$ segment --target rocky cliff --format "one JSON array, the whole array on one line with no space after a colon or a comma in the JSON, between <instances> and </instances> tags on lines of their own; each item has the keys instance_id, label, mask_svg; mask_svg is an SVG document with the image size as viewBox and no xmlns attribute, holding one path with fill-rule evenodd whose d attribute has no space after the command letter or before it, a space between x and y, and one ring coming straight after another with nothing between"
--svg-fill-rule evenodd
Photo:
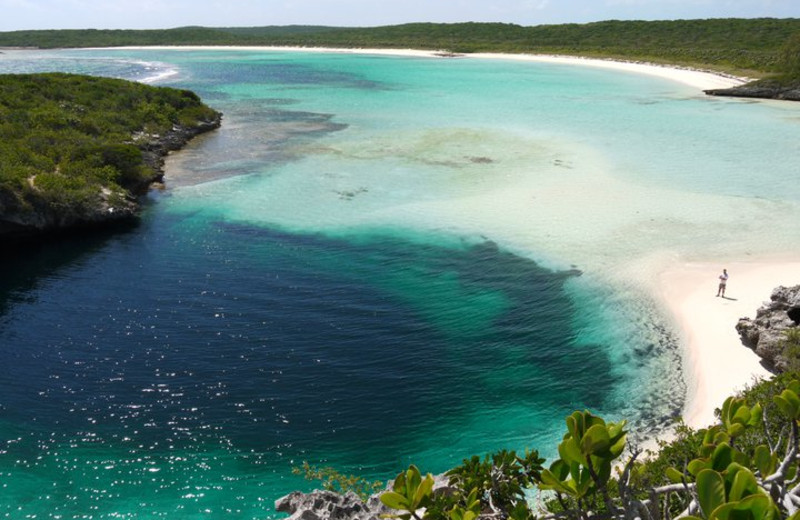
<instances>
[{"instance_id":1,"label":"rocky cliff","mask_svg":"<svg viewBox=\"0 0 800 520\"><path fill-rule=\"evenodd\" d=\"M286 520L383 520L386 514L398 512L385 506L380 500L380 495L391 488L393 481L389 481L385 489L370 496L365 501L351 491L341 494L336 492L324 490L315 490L309 493L293 492L275 501L275 507L276 511L289 514ZM453 492L448 478L443 474L434 476L433 494L449 494Z\"/></svg>"},{"instance_id":2,"label":"rocky cliff","mask_svg":"<svg viewBox=\"0 0 800 520\"><path fill-rule=\"evenodd\" d=\"M800 285L792 287L778 286L772 293L769 301L757 310L755 319L747 318L740 319L736 326L743 343L754 350L764 361L766 365L778 372L786 371L790 367L797 368L798 358L800 358L800 350L793 352L799 345L795 346L787 335L787 331L797 328L800 324Z\"/></svg>"},{"instance_id":3,"label":"rocky cliff","mask_svg":"<svg viewBox=\"0 0 800 520\"><path fill-rule=\"evenodd\" d=\"M162 136L153 136L140 144L143 154L143 161L156 172L153 178L147 183L139 187L139 194L146 191L153 182L163 182L165 157L171 152L183 148L190 140L198 135L220 128L222 115L218 113L214 119L200 122L194 126L174 126L172 130Z\"/></svg>"}]
</instances>

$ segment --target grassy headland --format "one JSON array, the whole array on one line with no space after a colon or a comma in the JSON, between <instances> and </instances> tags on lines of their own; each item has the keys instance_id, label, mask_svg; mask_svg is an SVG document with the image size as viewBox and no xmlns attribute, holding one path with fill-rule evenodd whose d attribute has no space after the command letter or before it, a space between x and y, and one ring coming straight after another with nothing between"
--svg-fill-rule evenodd
<instances>
[{"instance_id":1,"label":"grassy headland","mask_svg":"<svg viewBox=\"0 0 800 520\"><path fill-rule=\"evenodd\" d=\"M144 85L122 80L56 73L43 74L0 75L0 236L33 234L43 231L104 222L133 216L137 209L134 197L160 175L161 158L170 150L180 146L197 133L219 126L220 114L205 105L190 91Z\"/></svg>"},{"instance_id":2,"label":"grassy headland","mask_svg":"<svg viewBox=\"0 0 800 520\"><path fill-rule=\"evenodd\" d=\"M761 18L658 21L609 21L585 24L546 25L529 27L503 23L411 24L366 28L343 28L316 26L225 28L186 27L162 30L53 30L0 32L0 47L65 48L170 45L298 46L352 48L408 48L449 51L455 53L489 52L558 54L643 61L687 66L761 78L761 82L746 92L740 88L714 92L723 95L752 95L756 97L778 97L775 92L787 99L800 99L800 19ZM42 76L0 76L0 230L9 223L9 213L29 225L31 215L38 214L38 227L51 227L64 218L52 208L69 207L73 217L96 218L99 206L116 214L124 214L126 193L134 192L156 175L153 164L154 136L163 136L175 129L204 128L220 117L190 93L104 79L52 74ZM44 207L50 208L47 218L42 217Z\"/></svg>"},{"instance_id":3,"label":"grassy headland","mask_svg":"<svg viewBox=\"0 0 800 520\"><path fill-rule=\"evenodd\" d=\"M351 48L408 48L451 51L457 53L488 52L561 54L655 62L697 67L753 77L786 73L784 52L792 37L800 34L800 19L761 18L658 21L607 21L584 24L543 25L527 27L501 23L460 23L452 24L420 23L368 28L342 28L318 26L276 26L237 28L186 27L164 30L60 30L0 32L0 46L49 48L64 47L101 47L139 45L274 45Z\"/></svg>"}]
</instances>

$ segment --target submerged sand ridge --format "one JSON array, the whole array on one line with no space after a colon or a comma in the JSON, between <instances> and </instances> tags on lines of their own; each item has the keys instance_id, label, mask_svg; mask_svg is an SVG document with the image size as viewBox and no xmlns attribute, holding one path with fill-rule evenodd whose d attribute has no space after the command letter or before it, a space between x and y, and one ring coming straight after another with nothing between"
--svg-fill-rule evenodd
<instances>
[{"instance_id":1,"label":"submerged sand ridge","mask_svg":"<svg viewBox=\"0 0 800 520\"><path fill-rule=\"evenodd\" d=\"M796 209L779 229L772 227L774 208L764 208L763 202L748 203L737 198L669 193L624 185L611 179L601 177L579 182L586 190L572 191L556 186L526 190L517 185L493 193L455 201L447 208L417 204L403 210L403 214L435 216L445 222L459 221L492 222L492 226L482 225L487 235L524 254L527 245L536 244L531 250L542 251L541 244L552 244L553 233L558 233L558 245L547 250L556 258L569 258L595 283L608 283L619 288L633 286L632 293L650 294L660 304L666 317L672 319L685 350L683 367L687 388L685 420L691 427L704 427L714 421L713 412L727 396L753 382L754 378L770 376L753 352L742 345L734 326L740 317L751 316L776 286L800 283L800 263L784 260L741 261L761 254L779 255L794 230L789 222L800 221ZM697 249L697 238L685 233L708 219L708 214L739 215L710 224L705 246ZM716 298L717 276L724 267L731 273L727 298ZM639 270L640 262L652 255L671 258ZM687 262L681 258L720 258L718 262ZM513 222L520 220L531 223L524 230L514 229ZM662 253L650 253L641 236L650 236L650 246ZM546 200L560 200L557 206L538 203ZM725 236L737 237L738 242L732 246ZM683 208L682 217L675 218L675 208ZM761 241L763 249L752 248L753 241ZM662 204L655 208L649 201L658 198ZM640 216L630 221L630 214Z\"/></svg>"},{"instance_id":2,"label":"submerged sand ridge","mask_svg":"<svg viewBox=\"0 0 800 520\"><path fill-rule=\"evenodd\" d=\"M800 221L800 206L793 201L726 193L726 186L742 181L724 178L730 171L723 168L718 192L639 181L627 162L618 162L586 143L486 130L471 137L455 126L434 131L384 128L361 140L333 135L304 162L270 179L270 189L305 194L309 203L299 215L291 200L276 200L254 195L235 210L234 218L271 221L288 226L346 234L348 229L406 227L435 232L466 236L482 235L520 254L557 269L576 267L584 272L582 283L608 285L659 303L663 319L674 327L684 349L683 366L687 390L686 421L693 426L704 426L713 420L713 410L733 391L767 374L753 353L741 345L734 328L738 317L752 315L774 286L800 283L800 269L790 258L800 256L795 222ZM478 55L463 58L541 61L657 76L700 90L741 84L743 80L700 71L576 58L503 55ZM402 51L268 48L264 50L379 54L436 58L436 52ZM716 298L716 277L723 267L731 274L728 299ZM331 157L348 165L342 174L323 173ZM334 209L325 201L339 193L354 193ZM388 160L391 167L381 166L381 185L376 178L374 164ZM435 178L415 178L424 167L439 175ZM714 99L699 109L715 110ZM784 118L796 117L796 113L786 109ZM714 154L714 149L686 153ZM719 161L736 161L734 153ZM689 178L692 172L675 171ZM424 147L433 140L436 149ZM472 146L460 146L471 139Z\"/></svg>"}]
</instances>

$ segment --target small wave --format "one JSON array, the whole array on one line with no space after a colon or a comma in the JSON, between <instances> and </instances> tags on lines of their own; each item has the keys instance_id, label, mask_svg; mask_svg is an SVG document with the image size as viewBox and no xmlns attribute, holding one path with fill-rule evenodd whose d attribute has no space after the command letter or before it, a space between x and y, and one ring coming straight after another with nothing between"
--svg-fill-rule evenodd
<instances>
[{"instance_id":1,"label":"small wave","mask_svg":"<svg viewBox=\"0 0 800 520\"><path fill-rule=\"evenodd\" d=\"M172 64L156 61L147 61L138 59L107 57L88 57L82 54L77 55L54 51L44 52L19 51L5 56L0 65L0 73L12 72L19 73L31 73L57 71L79 74L86 74L124 79L149 84L161 82L179 75L179 69Z\"/></svg>"},{"instance_id":2,"label":"small wave","mask_svg":"<svg viewBox=\"0 0 800 520\"><path fill-rule=\"evenodd\" d=\"M156 83L179 74L179 69L170 64L157 61L148 61L135 59L115 58L98 58L97 60L107 63L111 74L122 79L127 79L147 84Z\"/></svg>"},{"instance_id":3,"label":"small wave","mask_svg":"<svg viewBox=\"0 0 800 520\"><path fill-rule=\"evenodd\" d=\"M137 81L148 84L155 83L177 76L179 73L179 69L168 64L160 62L147 62L141 61L136 63L142 66L148 75L142 78L137 78Z\"/></svg>"}]
</instances>

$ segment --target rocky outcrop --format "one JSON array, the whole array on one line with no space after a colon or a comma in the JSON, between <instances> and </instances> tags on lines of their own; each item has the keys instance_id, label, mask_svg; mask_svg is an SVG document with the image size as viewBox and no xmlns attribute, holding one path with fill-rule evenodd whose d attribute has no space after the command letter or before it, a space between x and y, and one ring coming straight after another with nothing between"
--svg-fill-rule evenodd
<instances>
[{"instance_id":1,"label":"rocky outcrop","mask_svg":"<svg viewBox=\"0 0 800 520\"><path fill-rule=\"evenodd\" d=\"M316 490L310 493L294 492L279 499L275 503L276 511L290 514L288 520L381 520L381 515L390 511L380 502L377 494L372 496L365 502L357 495L351 491L341 494L331 491Z\"/></svg>"},{"instance_id":2,"label":"rocky outcrop","mask_svg":"<svg viewBox=\"0 0 800 520\"><path fill-rule=\"evenodd\" d=\"M757 310L756 319L744 318L740 319L736 326L743 343L754 350L764 361L766 365L778 372L785 371L789 365L789 358L786 351L786 330L800 326L800 285L788 288L781 285L772 292L770 300Z\"/></svg>"},{"instance_id":3,"label":"rocky outcrop","mask_svg":"<svg viewBox=\"0 0 800 520\"><path fill-rule=\"evenodd\" d=\"M713 89L704 91L707 95L767 99L796 101L800 101L800 84L785 85L756 83L752 83L725 89Z\"/></svg>"},{"instance_id":4,"label":"rocky outcrop","mask_svg":"<svg viewBox=\"0 0 800 520\"><path fill-rule=\"evenodd\" d=\"M144 162L156 172L153 178L147 183L139 187L138 194L146 191L153 182L163 182L165 157L171 152L183 148L192 138L220 127L222 114L218 113L215 119L208 121L203 121L192 127L175 125L171 131L161 136L141 136L136 141L142 150ZM136 188L132 190L133 192L137 192Z\"/></svg>"},{"instance_id":5,"label":"rocky outcrop","mask_svg":"<svg viewBox=\"0 0 800 520\"><path fill-rule=\"evenodd\" d=\"M126 193L103 188L92 203L76 203L69 205L60 204L55 205L46 200L35 199L21 202L14 193L0 190L0 239L14 240L34 237L52 231L91 227L105 226L116 223L128 223L138 215L139 205L135 198Z\"/></svg>"},{"instance_id":6,"label":"rocky outcrop","mask_svg":"<svg viewBox=\"0 0 800 520\"><path fill-rule=\"evenodd\" d=\"M286 520L382 520L382 515L395 512L384 505L380 500L380 496L384 491L373 494L365 501L351 491L342 494L325 490L315 490L309 493L294 492L275 501L275 511L291 514ZM453 490L449 483L449 478L443 474L434 476L433 494L451 494ZM386 490L391 489L392 482L388 482Z\"/></svg>"}]
</instances>

